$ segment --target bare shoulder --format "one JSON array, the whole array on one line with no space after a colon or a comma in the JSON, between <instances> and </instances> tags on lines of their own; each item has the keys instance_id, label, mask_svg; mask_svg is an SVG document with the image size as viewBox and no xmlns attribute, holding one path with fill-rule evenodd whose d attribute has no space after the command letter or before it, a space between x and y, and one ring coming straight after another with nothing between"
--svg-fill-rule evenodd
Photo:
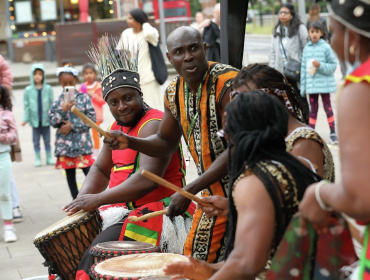
<instances>
[{"instance_id":1,"label":"bare shoulder","mask_svg":"<svg viewBox=\"0 0 370 280\"><path fill-rule=\"evenodd\" d=\"M143 124L139 130L138 137L141 138L145 138L154 134L158 131L160 120L156 119L151 119Z\"/></svg>"},{"instance_id":2,"label":"bare shoulder","mask_svg":"<svg viewBox=\"0 0 370 280\"><path fill-rule=\"evenodd\" d=\"M339 101L338 103L340 107L340 109L348 109L356 111L356 108L360 109L366 107L368 110L368 105L370 102L370 84L363 82L361 83L353 83L346 86L344 88L341 94L340 95ZM339 112L339 107L338 110Z\"/></svg>"},{"instance_id":3,"label":"bare shoulder","mask_svg":"<svg viewBox=\"0 0 370 280\"><path fill-rule=\"evenodd\" d=\"M319 156L323 157L323 153L321 144L316 141L312 139L304 138L298 138L294 143L291 153L295 156L301 156L307 158L311 157L312 155Z\"/></svg>"},{"instance_id":4,"label":"bare shoulder","mask_svg":"<svg viewBox=\"0 0 370 280\"><path fill-rule=\"evenodd\" d=\"M253 201L262 201L259 199L265 199L269 197L267 192L262 182L256 175L252 174L251 175L244 177L237 182L234 189L234 200L236 205L241 204L247 204Z\"/></svg>"}]
</instances>

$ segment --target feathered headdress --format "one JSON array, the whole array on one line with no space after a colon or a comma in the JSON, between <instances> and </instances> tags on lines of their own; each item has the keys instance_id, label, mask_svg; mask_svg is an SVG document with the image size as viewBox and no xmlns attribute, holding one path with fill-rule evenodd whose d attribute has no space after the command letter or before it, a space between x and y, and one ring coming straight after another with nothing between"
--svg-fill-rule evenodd
<instances>
[{"instance_id":1,"label":"feathered headdress","mask_svg":"<svg viewBox=\"0 0 370 280\"><path fill-rule=\"evenodd\" d=\"M100 74L102 81L102 93L105 100L110 92L118 88L125 87L130 87L136 89L141 93L140 82L140 76L138 72L138 58L140 46L137 44L130 42L130 44L126 46L121 40L117 44L117 39L111 38L112 42L111 43L107 35L103 35L98 41L97 46L93 45L87 53L92 62L96 65Z\"/></svg>"}]
</instances>

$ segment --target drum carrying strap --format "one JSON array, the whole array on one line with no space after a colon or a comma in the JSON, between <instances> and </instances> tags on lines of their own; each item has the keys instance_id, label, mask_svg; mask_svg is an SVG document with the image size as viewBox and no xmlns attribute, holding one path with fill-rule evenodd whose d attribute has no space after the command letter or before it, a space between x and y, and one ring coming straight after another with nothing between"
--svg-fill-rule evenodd
<instances>
[{"instance_id":1,"label":"drum carrying strap","mask_svg":"<svg viewBox=\"0 0 370 280\"><path fill-rule=\"evenodd\" d=\"M362 280L370 280L370 257L369 238L369 225L367 225L366 228L364 239L363 249L360 261L360 268L359 279Z\"/></svg>"},{"instance_id":2,"label":"drum carrying strap","mask_svg":"<svg viewBox=\"0 0 370 280\"><path fill-rule=\"evenodd\" d=\"M127 240L131 240L148 243L159 247L162 232L163 216L158 216L147 220L136 222L131 222L126 218L121 231L119 241ZM143 215L164 209L164 202L160 201L146 204L130 212L128 217L133 216L139 217Z\"/></svg>"}]
</instances>

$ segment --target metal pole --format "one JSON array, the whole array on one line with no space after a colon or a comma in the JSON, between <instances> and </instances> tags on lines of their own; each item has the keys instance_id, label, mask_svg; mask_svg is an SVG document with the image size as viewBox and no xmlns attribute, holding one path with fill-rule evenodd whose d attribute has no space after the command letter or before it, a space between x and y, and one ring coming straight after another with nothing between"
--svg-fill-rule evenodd
<instances>
[{"instance_id":1,"label":"metal pole","mask_svg":"<svg viewBox=\"0 0 370 280\"><path fill-rule=\"evenodd\" d=\"M158 0L159 10L160 29L160 35L161 41L160 39L161 44L161 48L163 56L163 57L167 57L165 56L166 50L166 36L167 38L165 27L164 13L163 4L163 0Z\"/></svg>"},{"instance_id":2,"label":"metal pole","mask_svg":"<svg viewBox=\"0 0 370 280\"><path fill-rule=\"evenodd\" d=\"M60 12L60 20L61 18L60 22L62 23L65 23L64 9L63 0L59 0Z\"/></svg>"},{"instance_id":3,"label":"metal pole","mask_svg":"<svg viewBox=\"0 0 370 280\"><path fill-rule=\"evenodd\" d=\"M249 0L240 1L230 0L221 0L221 63L228 64L236 68L241 69L242 67L242 61L244 52L244 48L245 28L248 8L248 4Z\"/></svg>"},{"instance_id":4,"label":"metal pole","mask_svg":"<svg viewBox=\"0 0 370 280\"><path fill-rule=\"evenodd\" d=\"M305 24L307 19L306 18L305 0L298 0L298 12L300 16L302 22Z\"/></svg>"},{"instance_id":5,"label":"metal pole","mask_svg":"<svg viewBox=\"0 0 370 280\"><path fill-rule=\"evenodd\" d=\"M8 49L8 53L10 61L14 62L14 52L12 40L12 31L10 27L11 24L10 19L10 14L9 7L10 9L9 1L7 0L5 0L5 5L6 13L5 11L6 19L6 31L8 39L7 41Z\"/></svg>"},{"instance_id":6,"label":"metal pole","mask_svg":"<svg viewBox=\"0 0 370 280\"><path fill-rule=\"evenodd\" d=\"M261 2L263 1L259 0L258 2L259 10L260 22L261 28L263 25L263 21L262 8L262 4Z\"/></svg>"},{"instance_id":7,"label":"metal pole","mask_svg":"<svg viewBox=\"0 0 370 280\"><path fill-rule=\"evenodd\" d=\"M117 10L117 17L120 18L121 18L121 4L120 0L116 0L117 6L116 4Z\"/></svg>"}]
</instances>

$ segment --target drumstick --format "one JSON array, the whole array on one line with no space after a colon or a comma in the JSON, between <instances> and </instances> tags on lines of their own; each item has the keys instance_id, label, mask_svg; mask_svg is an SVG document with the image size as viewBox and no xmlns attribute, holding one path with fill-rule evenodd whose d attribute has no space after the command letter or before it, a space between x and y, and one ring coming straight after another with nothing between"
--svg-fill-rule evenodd
<instances>
[{"instance_id":1,"label":"drumstick","mask_svg":"<svg viewBox=\"0 0 370 280\"><path fill-rule=\"evenodd\" d=\"M149 213L139 217L135 216L132 216L128 217L128 220L132 222L137 222L145 220L158 216L163 215L167 213L167 207L166 209Z\"/></svg>"},{"instance_id":2,"label":"drumstick","mask_svg":"<svg viewBox=\"0 0 370 280\"><path fill-rule=\"evenodd\" d=\"M203 206L210 207L218 211L222 212L222 210L209 203L204 202L198 197L180 188L164 179L149 171L145 170L144 169L141 173L143 176L161 185L179 193L185 197L189 199L194 201Z\"/></svg>"},{"instance_id":3,"label":"drumstick","mask_svg":"<svg viewBox=\"0 0 370 280\"><path fill-rule=\"evenodd\" d=\"M342 213L342 217L346 220L352 238L353 238L361 244L363 243L364 233L365 227L360 225L356 224L355 220L346 215L347 214Z\"/></svg>"},{"instance_id":4,"label":"drumstick","mask_svg":"<svg viewBox=\"0 0 370 280\"><path fill-rule=\"evenodd\" d=\"M104 130L97 125L89 118L75 107L75 105L73 105L71 109L71 112L81 119L83 121L94 129L102 135L107 138L110 138Z\"/></svg>"}]
</instances>

